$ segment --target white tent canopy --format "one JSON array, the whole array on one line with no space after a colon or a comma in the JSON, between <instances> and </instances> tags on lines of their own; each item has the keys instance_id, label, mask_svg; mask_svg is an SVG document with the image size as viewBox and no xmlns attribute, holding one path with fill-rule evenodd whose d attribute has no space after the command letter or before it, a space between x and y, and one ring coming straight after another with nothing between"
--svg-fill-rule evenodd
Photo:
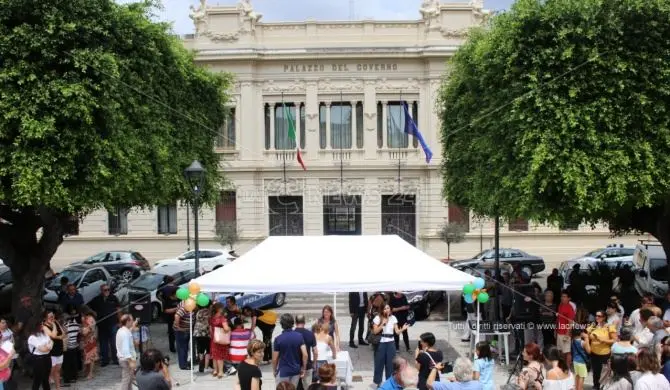
<instances>
[{"instance_id":1,"label":"white tent canopy","mask_svg":"<svg viewBox=\"0 0 670 390\"><path fill-rule=\"evenodd\" d=\"M377 235L373 236L278 236L270 237L231 263L196 279L203 292L329 292L418 291L459 291L474 277L444 264L411 245L396 235Z\"/></svg>"}]
</instances>

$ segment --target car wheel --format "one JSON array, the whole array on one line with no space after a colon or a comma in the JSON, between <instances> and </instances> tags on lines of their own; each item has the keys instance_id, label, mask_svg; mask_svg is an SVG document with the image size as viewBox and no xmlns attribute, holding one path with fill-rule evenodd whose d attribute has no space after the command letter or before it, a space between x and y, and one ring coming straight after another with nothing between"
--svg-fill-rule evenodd
<instances>
[{"instance_id":1,"label":"car wheel","mask_svg":"<svg viewBox=\"0 0 670 390\"><path fill-rule=\"evenodd\" d=\"M133 280L134 272L134 271L130 269L125 269L127 270L123 270L120 275L120 281L125 284L128 283L129 283Z\"/></svg>"},{"instance_id":2,"label":"car wheel","mask_svg":"<svg viewBox=\"0 0 670 390\"><path fill-rule=\"evenodd\" d=\"M533 276L532 268L529 266L525 266L520 270L525 273L526 273L531 279Z\"/></svg>"},{"instance_id":3,"label":"car wheel","mask_svg":"<svg viewBox=\"0 0 670 390\"><path fill-rule=\"evenodd\" d=\"M152 306L151 314L152 322L154 322L158 321L160 316L161 312L160 306L156 303L153 303Z\"/></svg>"},{"instance_id":4,"label":"car wheel","mask_svg":"<svg viewBox=\"0 0 670 390\"><path fill-rule=\"evenodd\" d=\"M283 306L285 302L286 294L284 293L276 293L274 297L274 303L273 301L274 307L279 307Z\"/></svg>"}]
</instances>

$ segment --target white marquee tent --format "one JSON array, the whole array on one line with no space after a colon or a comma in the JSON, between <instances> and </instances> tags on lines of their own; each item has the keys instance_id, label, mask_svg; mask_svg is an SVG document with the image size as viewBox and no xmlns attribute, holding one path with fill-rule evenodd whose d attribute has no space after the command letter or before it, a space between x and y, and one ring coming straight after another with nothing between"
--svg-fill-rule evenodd
<instances>
[{"instance_id":1,"label":"white marquee tent","mask_svg":"<svg viewBox=\"0 0 670 390\"><path fill-rule=\"evenodd\" d=\"M390 291L460 291L466 283L473 281L474 277L436 260L395 235L377 235L369 236L271 236L232 263L196 279L203 292L320 292L324 293Z\"/></svg>"}]
</instances>

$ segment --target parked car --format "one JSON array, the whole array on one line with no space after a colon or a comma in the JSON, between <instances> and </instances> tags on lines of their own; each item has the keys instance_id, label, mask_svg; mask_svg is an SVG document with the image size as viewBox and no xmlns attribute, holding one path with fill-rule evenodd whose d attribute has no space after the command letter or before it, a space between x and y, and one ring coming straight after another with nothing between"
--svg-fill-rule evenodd
<instances>
[{"instance_id":1,"label":"parked car","mask_svg":"<svg viewBox=\"0 0 670 390\"><path fill-rule=\"evenodd\" d=\"M570 279L574 265L579 264L580 266L579 273L587 283L585 287L587 294L596 294L598 287L594 284L589 284L588 282L592 280L594 269L600 265L606 265L613 271L619 268L627 267L634 268L634 264L632 260L628 260L621 256L622 260L613 261L604 261L596 259L586 258L582 258L575 260L565 261L561 263L558 269L559 275L564 278L563 289L568 289L570 285ZM611 281L614 283L617 281L613 280Z\"/></svg>"},{"instance_id":2,"label":"parked car","mask_svg":"<svg viewBox=\"0 0 670 390\"><path fill-rule=\"evenodd\" d=\"M201 249L199 258L200 272L209 272L226 265L233 261L236 258L222 249ZM194 269L195 257L195 251L188 251L177 257L177 258L161 260L154 265L153 270L166 274L170 274Z\"/></svg>"},{"instance_id":3,"label":"parked car","mask_svg":"<svg viewBox=\"0 0 670 390\"><path fill-rule=\"evenodd\" d=\"M119 300L120 304L125 307L130 303L129 298L131 294L151 294L152 316L152 320L156 321L162 312L162 303L157 297L157 292L169 282L170 278L174 279L176 285L187 283L195 277L195 273L192 269L191 271L182 271L172 274L168 274L150 271L143 274L129 284L119 289L115 294Z\"/></svg>"},{"instance_id":4,"label":"parked car","mask_svg":"<svg viewBox=\"0 0 670 390\"><path fill-rule=\"evenodd\" d=\"M414 313L414 318L417 320L423 320L429 317L433 309L437 304L446 299L446 291L415 291L413 292L404 292L407 298L411 308Z\"/></svg>"},{"instance_id":5,"label":"parked car","mask_svg":"<svg viewBox=\"0 0 670 390\"><path fill-rule=\"evenodd\" d=\"M571 261L584 260L593 260L612 261L616 262L623 261L632 261L635 248L634 246L625 246L622 244L611 244L604 248L600 248L589 252L581 256L571 260Z\"/></svg>"},{"instance_id":6,"label":"parked car","mask_svg":"<svg viewBox=\"0 0 670 390\"><path fill-rule=\"evenodd\" d=\"M130 250L114 250L101 252L86 259L84 261L72 264L96 265L103 266L112 276L117 276L120 282L127 283L140 276L141 272L150 270L151 267L147 259L138 252Z\"/></svg>"},{"instance_id":7,"label":"parked car","mask_svg":"<svg viewBox=\"0 0 670 390\"><path fill-rule=\"evenodd\" d=\"M633 258L633 262L636 268L635 283L635 288L641 296L648 293L652 294L657 298L663 298L668 290L668 266L666 253L660 243L656 242L643 241L636 246Z\"/></svg>"},{"instance_id":8,"label":"parked car","mask_svg":"<svg viewBox=\"0 0 670 390\"><path fill-rule=\"evenodd\" d=\"M44 304L47 309L53 309L58 307L58 292L61 286L61 279L66 276L70 283L74 284L83 298L84 304L88 305L91 301L101 293L100 288L101 284L109 284L113 292L116 288L117 282L105 268L101 266L86 264L81 264L67 267L52 280L46 287L44 298Z\"/></svg>"},{"instance_id":9,"label":"parked car","mask_svg":"<svg viewBox=\"0 0 670 390\"><path fill-rule=\"evenodd\" d=\"M254 309L275 308L283 306L285 302L286 293L220 293L217 297L217 301L225 304L226 298L230 296L234 296L237 304L240 308L247 306L249 306Z\"/></svg>"},{"instance_id":10,"label":"parked car","mask_svg":"<svg viewBox=\"0 0 670 390\"><path fill-rule=\"evenodd\" d=\"M501 248L499 251L499 256L500 262L504 262L513 266L520 265L522 271L531 277L535 274L542 272L545 268L545 263L543 258L529 254L518 249L508 248ZM489 263L493 264L495 261L495 248L482 251L471 259L455 261L448 263L455 268L470 267L484 263Z\"/></svg>"}]
</instances>

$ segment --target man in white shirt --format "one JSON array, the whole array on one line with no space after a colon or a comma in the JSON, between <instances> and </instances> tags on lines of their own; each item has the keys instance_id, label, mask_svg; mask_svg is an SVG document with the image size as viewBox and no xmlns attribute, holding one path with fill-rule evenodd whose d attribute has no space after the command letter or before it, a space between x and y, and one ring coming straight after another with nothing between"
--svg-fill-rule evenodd
<instances>
[{"instance_id":1,"label":"man in white shirt","mask_svg":"<svg viewBox=\"0 0 670 390\"><path fill-rule=\"evenodd\" d=\"M642 324L640 320L640 310L647 308L651 305L653 305L653 298L647 295L645 295L641 300L640 308L634 310L631 314L629 318L629 323L633 326L634 334L640 332L644 329L645 325Z\"/></svg>"},{"instance_id":2,"label":"man in white shirt","mask_svg":"<svg viewBox=\"0 0 670 390\"><path fill-rule=\"evenodd\" d=\"M121 326L118 330L116 336L116 343L117 355L122 371L121 390L132 390L132 384L137 358L132 333L132 329L137 325L131 314L124 314L121 318Z\"/></svg>"},{"instance_id":3,"label":"man in white shirt","mask_svg":"<svg viewBox=\"0 0 670 390\"><path fill-rule=\"evenodd\" d=\"M636 346L644 346L650 344L654 335L647 326L647 321L654 316L650 309L645 308L640 310L639 315L639 321L642 327L639 331L635 330L633 336L633 344Z\"/></svg>"}]
</instances>

